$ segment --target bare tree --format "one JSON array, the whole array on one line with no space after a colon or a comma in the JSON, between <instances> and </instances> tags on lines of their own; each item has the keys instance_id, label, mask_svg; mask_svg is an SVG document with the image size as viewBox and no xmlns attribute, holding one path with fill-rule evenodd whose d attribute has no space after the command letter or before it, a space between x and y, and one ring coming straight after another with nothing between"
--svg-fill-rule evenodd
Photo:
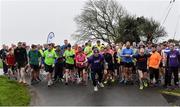
<instances>
[{"instance_id":1,"label":"bare tree","mask_svg":"<svg viewBox=\"0 0 180 107\"><path fill-rule=\"evenodd\" d=\"M167 35L163 27L161 27L159 23L152 19L150 19L142 17L136 17L135 15L131 15L127 14L127 12L117 1L113 0L89 0L85 5L83 9L81 14L75 18L75 22L77 23L78 27L76 34L72 35L73 37L79 41L90 40L96 39L100 39L107 43L111 44L111 42L117 43L119 42L131 41L139 42L143 36L147 41L158 40L158 38L163 37Z\"/></svg>"},{"instance_id":2,"label":"bare tree","mask_svg":"<svg viewBox=\"0 0 180 107\"><path fill-rule=\"evenodd\" d=\"M109 43L116 40L117 37L118 39L119 34L120 34L118 29L119 25L120 22L121 24L121 20L126 14L126 10L123 9L121 5L117 2L113 0L88 0L90 1L86 2L84 9L83 7L83 12L78 16L75 19L79 29L78 30L79 34L82 39L79 40L90 39L100 39L108 43Z\"/></svg>"}]
</instances>

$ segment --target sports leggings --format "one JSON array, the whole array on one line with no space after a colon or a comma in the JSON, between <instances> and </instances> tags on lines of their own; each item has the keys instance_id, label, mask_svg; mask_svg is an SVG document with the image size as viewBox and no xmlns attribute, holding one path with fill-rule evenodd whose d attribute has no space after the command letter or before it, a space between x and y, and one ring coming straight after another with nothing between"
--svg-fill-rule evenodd
<instances>
[{"instance_id":1,"label":"sports leggings","mask_svg":"<svg viewBox=\"0 0 180 107\"><path fill-rule=\"evenodd\" d=\"M98 69L100 70L92 70L91 72L91 76L93 83L94 86L97 86L96 75L97 73L98 75L98 80L100 84L102 81L103 73L102 69Z\"/></svg>"}]
</instances>

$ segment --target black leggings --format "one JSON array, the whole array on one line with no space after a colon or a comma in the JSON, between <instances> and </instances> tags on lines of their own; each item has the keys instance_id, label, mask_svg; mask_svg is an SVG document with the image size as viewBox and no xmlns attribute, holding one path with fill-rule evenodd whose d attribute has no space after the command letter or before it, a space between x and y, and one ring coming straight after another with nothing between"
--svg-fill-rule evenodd
<instances>
[{"instance_id":1,"label":"black leggings","mask_svg":"<svg viewBox=\"0 0 180 107\"><path fill-rule=\"evenodd\" d=\"M54 79L57 80L55 79L61 78L62 80L63 76L63 69L59 70L60 69L55 69Z\"/></svg>"},{"instance_id":2,"label":"black leggings","mask_svg":"<svg viewBox=\"0 0 180 107\"><path fill-rule=\"evenodd\" d=\"M96 78L96 74L98 74L98 80L100 84L102 81L103 73L102 69L98 69L100 70L94 70L91 72L91 76L93 83L94 86L97 86Z\"/></svg>"},{"instance_id":3,"label":"black leggings","mask_svg":"<svg viewBox=\"0 0 180 107\"><path fill-rule=\"evenodd\" d=\"M149 68L150 74L150 80L152 81L155 76L156 83L158 83L159 77L159 69L151 68L152 67Z\"/></svg>"},{"instance_id":4,"label":"black leggings","mask_svg":"<svg viewBox=\"0 0 180 107\"><path fill-rule=\"evenodd\" d=\"M165 78L165 85L171 85L172 73L174 76L174 84L177 85L178 85L178 80L179 82L178 75L178 67L169 67L167 71L166 69Z\"/></svg>"},{"instance_id":5,"label":"black leggings","mask_svg":"<svg viewBox=\"0 0 180 107\"><path fill-rule=\"evenodd\" d=\"M81 71L82 73L85 68L86 67L84 67L80 68L76 68L78 69L78 73L79 79L81 76Z\"/></svg>"},{"instance_id":6,"label":"black leggings","mask_svg":"<svg viewBox=\"0 0 180 107\"><path fill-rule=\"evenodd\" d=\"M8 72L8 67L4 61L3 62L3 72L6 73Z\"/></svg>"}]
</instances>

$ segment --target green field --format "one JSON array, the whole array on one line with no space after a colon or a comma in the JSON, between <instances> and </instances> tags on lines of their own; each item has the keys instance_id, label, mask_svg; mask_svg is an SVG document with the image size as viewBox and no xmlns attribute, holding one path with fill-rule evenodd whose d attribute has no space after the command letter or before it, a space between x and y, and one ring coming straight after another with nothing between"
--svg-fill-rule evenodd
<instances>
[{"instance_id":1,"label":"green field","mask_svg":"<svg viewBox=\"0 0 180 107\"><path fill-rule=\"evenodd\" d=\"M27 87L24 86L20 84L15 81L10 80L6 77L4 76L0 76L0 106L28 106L30 102L30 94Z\"/></svg>"}]
</instances>

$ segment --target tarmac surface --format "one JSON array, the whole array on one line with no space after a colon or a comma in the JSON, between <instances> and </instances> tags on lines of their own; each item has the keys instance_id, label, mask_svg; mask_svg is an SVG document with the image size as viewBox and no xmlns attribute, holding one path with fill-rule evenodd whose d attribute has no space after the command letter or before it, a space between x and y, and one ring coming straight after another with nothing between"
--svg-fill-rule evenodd
<instances>
[{"instance_id":1,"label":"tarmac surface","mask_svg":"<svg viewBox=\"0 0 180 107\"><path fill-rule=\"evenodd\" d=\"M167 106L169 105L165 98L156 90L158 89L148 88L143 90L139 90L137 86L128 85L128 86L117 85L111 86L105 86L105 88L99 88L99 92L94 92L93 87L91 83L90 82L88 86L84 86L75 84L71 84L67 86L62 83L59 83L54 85L50 87L47 87L47 83L46 82L42 82L31 87L31 89L35 91L34 96L35 94L34 102L32 99L31 105L42 106L93 106Z\"/></svg>"}]
</instances>

